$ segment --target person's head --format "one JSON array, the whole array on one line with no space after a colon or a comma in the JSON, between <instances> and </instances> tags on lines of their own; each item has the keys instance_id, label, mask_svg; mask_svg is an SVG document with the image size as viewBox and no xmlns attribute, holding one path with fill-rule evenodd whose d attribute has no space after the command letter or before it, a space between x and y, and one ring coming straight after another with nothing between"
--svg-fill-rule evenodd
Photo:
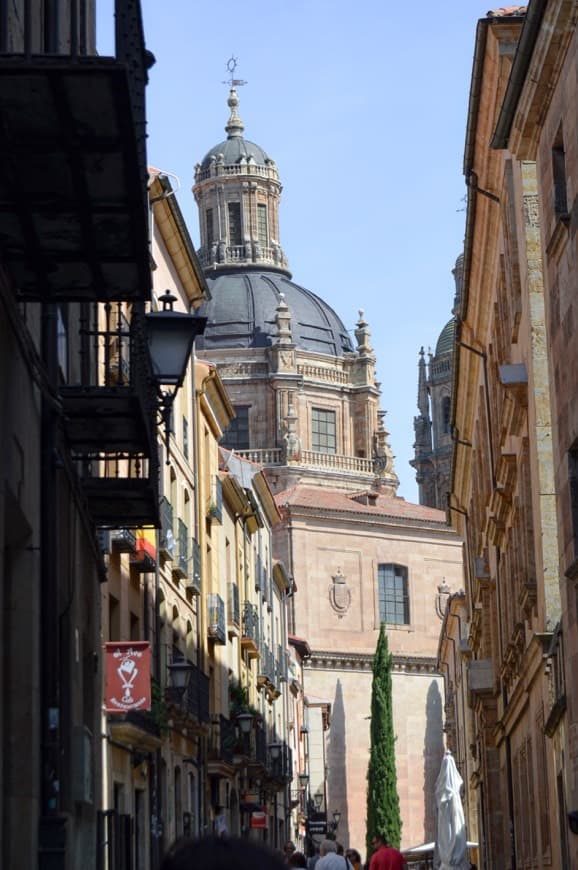
<instances>
[{"instance_id":1,"label":"person's head","mask_svg":"<svg viewBox=\"0 0 578 870\"><path fill-rule=\"evenodd\" d=\"M201 867L205 870L255 870L255 866L262 870L287 870L282 858L263 845L243 839L208 837L197 840L180 840L169 851L162 862L161 870L196 870Z\"/></svg>"},{"instance_id":2,"label":"person's head","mask_svg":"<svg viewBox=\"0 0 578 870\"><path fill-rule=\"evenodd\" d=\"M360 854L357 850L349 848L346 852L346 856L351 863L355 865L361 865L361 858Z\"/></svg>"},{"instance_id":3,"label":"person's head","mask_svg":"<svg viewBox=\"0 0 578 870\"><path fill-rule=\"evenodd\" d=\"M284 846L283 852L284 851L286 857L289 858L296 850L295 844L291 841L287 841Z\"/></svg>"},{"instance_id":4,"label":"person's head","mask_svg":"<svg viewBox=\"0 0 578 870\"><path fill-rule=\"evenodd\" d=\"M337 848L335 840L324 839L320 845L320 854L322 857L330 853L337 853Z\"/></svg>"},{"instance_id":5,"label":"person's head","mask_svg":"<svg viewBox=\"0 0 578 870\"><path fill-rule=\"evenodd\" d=\"M338 855L344 855L344 848L342 844L338 842L336 842L336 851Z\"/></svg>"},{"instance_id":6,"label":"person's head","mask_svg":"<svg viewBox=\"0 0 578 870\"><path fill-rule=\"evenodd\" d=\"M382 833L376 833L372 840L372 845L375 850L383 846L387 846L388 842L386 836Z\"/></svg>"},{"instance_id":7,"label":"person's head","mask_svg":"<svg viewBox=\"0 0 578 870\"><path fill-rule=\"evenodd\" d=\"M306 868L307 866L307 859L303 853L299 851L294 851L289 858L287 862L289 866L295 867Z\"/></svg>"}]
</instances>

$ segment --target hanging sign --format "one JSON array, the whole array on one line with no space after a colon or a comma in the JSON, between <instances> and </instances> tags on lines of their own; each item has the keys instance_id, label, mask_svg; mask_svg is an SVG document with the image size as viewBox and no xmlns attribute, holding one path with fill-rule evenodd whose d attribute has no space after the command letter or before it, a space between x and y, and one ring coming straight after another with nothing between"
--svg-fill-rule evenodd
<instances>
[{"instance_id":1,"label":"hanging sign","mask_svg":"<svg viewBox=\"0 0 578 870\"><path fill-rule=\"evenodd\" d=\"M253 811L251 815L250 826L251 829L265 829L268 827L267 820L267 816L265 812L257 811Z\"/></svg>"},{"instance_id":2,"label":"hanging sign","mask_svg":"<svg viewBox=\"0 0 578 870\"><path fill-rule=\"evenodd\" d=\"M131 710L138 710L147 711L151 709L151 650L149 642L112 642L104 644L106 665L105 670L105 711L110 712L127 712Z\"/></svg>"}]
</instances>

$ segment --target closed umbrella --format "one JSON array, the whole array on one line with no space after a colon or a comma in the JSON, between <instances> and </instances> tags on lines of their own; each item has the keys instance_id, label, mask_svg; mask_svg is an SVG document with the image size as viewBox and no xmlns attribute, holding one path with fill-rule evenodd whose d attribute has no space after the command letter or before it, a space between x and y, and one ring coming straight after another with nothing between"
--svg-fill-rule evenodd
<instances>
[{"instance_id":1,"label":"closed umbrella","mask_svg":"<svg viewBox=\"0 0 578 870\"><path fill-rule=\"evenodd\" d=\"M437 833L434 862L434 866L442 870L469 870L470 865L467 855L467 841L465 823L461 795L463 781L458 771L452 753L447 751L442 762L440 770L435 786L435 796L438 814L437 821Z\"/></svg>"}]
</instances>

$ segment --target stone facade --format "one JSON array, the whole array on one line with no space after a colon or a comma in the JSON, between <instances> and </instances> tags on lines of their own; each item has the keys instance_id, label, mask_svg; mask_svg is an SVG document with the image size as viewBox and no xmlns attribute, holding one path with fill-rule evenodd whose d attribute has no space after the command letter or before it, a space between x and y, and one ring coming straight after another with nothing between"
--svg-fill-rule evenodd
<instances>
[{"instance_id":1,"label":"stone facade","mask_svg":"<svg viewBox=\"0 0 578 870\"><path fill-rule=\"evenodd\" d=\"M533 246L527 275L533 290L531 307L543 309L544 327L535 337L536 354L545 360L540 404L537 416L537 455L547 456L549 490L540 482L541 491L550 493L550 526L545 537L545 548L550 566L549 582L545 584L545 603L554 631L546 662L547 698L544 715L553 763L549 771L549 791L559 817L562 863L571 868L578 867L577 835L568 827L567 813L578 808L578 709L575 674L578 663L578 634L576 584L577 545L576 446L578 434L577 395L575 374L578 358L572 337L577 311L575 293L577 274L575 237L578 158L577 142L578 116L576 107L578 39L576 29L578 10L576 2L554 2L547 5L538 29L520 43L529 58L527 65L517 61L509 88L511 98L502 116L498 132L520 161L525 184L524 215ZM553 422L551 432L544 424L550 411ZM542 294L536 281L543 277Z\"/></svg>"},{"instance_id":2,"label":"stone facade","mask_svg":"<svg viewBox=\"0 0 578 870\"><path fill-rule=\"evenodd\" d=\"M312 657L306 663L305 681L306 693L331 703L331 726L328 737L328 809L342 812L338 836L363 849L365 833L365 794L369 744L369 706L371 694L371 663L380 625L379 566L394 563L407 568L409 598L407 623L388 625L389 647L394 656L394 723L397 737L396 761L403 828L402 834L404 847L433 838L432 815L433 789L444 748L442 729L443 689L435 658L441 621L436 612L441 587L458 589L462 578L461 544L444 525L444 515L433 509L423 509L383 495L377 497L374 504L357 502L356 496L299 486L276 495L284 521L275 531L276 549L289 566L298 586L292 619L311 645Z\"/></svg>"},{"instance_id":3,"label":"stone facade","mask_svg":"<svg viewBox=\"0 0 578 870\"><path fill-rule=\"evenodd\" d=\"M560 698L560 618L566 607L559 580L558 545L563 536L556 520L556 502L564 499L564 483L555 479L557 433L564 418L551 375L554 368L568 370L568 351L549 343L548 252L543 237L554 229L550 150L539 165L535 148L554 88L553 69L560 69L568 44L569 5L553 3L538 28L541 4L497 10L478 22L463 171L469 188L464 259L463 297L458 324L452 421L456 435L450 508L453 524L466 540L465 602L461 618L466 620L468 633L460 632L463 664L454 663L455 674L466 671L470 713L456 706L456 729L470 756L462 761L469 776L470 825L479 829L482 867L571 866L565 805L572 788L563 771L562 750L566 725ZM446 644L442 658L451 670L451 645ZM574 73L575 56L569 55L568 82Z\"/></svg>"}]
</instances>

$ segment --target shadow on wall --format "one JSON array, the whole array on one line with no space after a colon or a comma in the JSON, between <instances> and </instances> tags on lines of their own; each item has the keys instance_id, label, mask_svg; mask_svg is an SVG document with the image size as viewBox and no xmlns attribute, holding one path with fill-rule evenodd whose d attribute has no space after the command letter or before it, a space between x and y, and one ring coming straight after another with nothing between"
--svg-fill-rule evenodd
<instances>
[{"instance_id":1,"label":"shadow on wall","mask_svg":"<svg viewBox=\"0 0 578 870\"><path fill-rule=\"evenodd\" d=\"M443 730L442 699L437 681L432 680L427 694L426 707L426 725L424 743L424 842L429 842L436 839L437 818L435 798L435 784L444 754Z\"/></svg>"},{"instance_id":2,"label":"shadow on wall","mask_svg":"<svg viewBox=\"0 0 578 870\"><path fill-rule=\"evenodd\" d=\"M333 818L333 813L336 809L341 812L341 816L337 833L337 840L342 843L349 843L348 797L347 792L346 760L345 715L341 681L337 680L334 702L332 707L331 718L330 736L327 754L328 775L327 816L329 824Z\"/></svg>"}]
</instances>

